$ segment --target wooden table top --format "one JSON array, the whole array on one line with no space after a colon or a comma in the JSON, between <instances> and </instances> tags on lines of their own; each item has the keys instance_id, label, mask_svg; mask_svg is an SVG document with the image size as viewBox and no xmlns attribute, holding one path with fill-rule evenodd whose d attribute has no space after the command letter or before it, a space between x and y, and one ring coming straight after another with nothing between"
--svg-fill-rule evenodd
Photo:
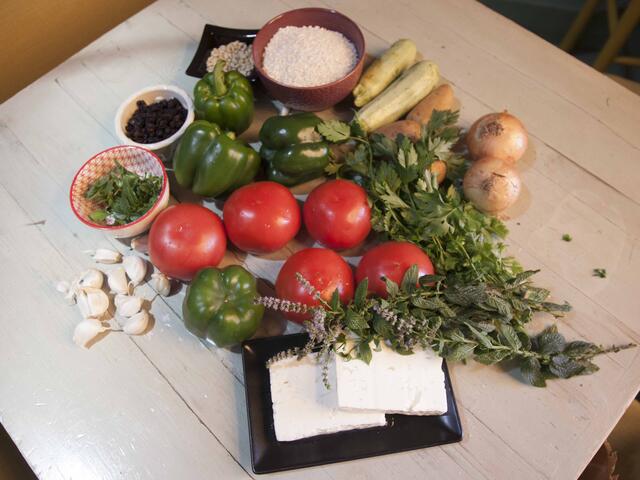
<instances>
[{"instance_id":1,"label":"wooden table top","mask_svg":"<svg viewBox=\"0 0 640 480\"><path fill-rule=\"evenodd\" d=\"M35 472L43 479L180 478L252 478L241 363L238 354L208 347L186 331L180 318L181 294L153 303L154 329L139 338L112 333L85 352L70 341L80 313L65 304L53 285L92 264L83 250L112 245L125 250L123 245L85 227L74 218L68 203L68 187L77 168L93 154L117 143L112 124L117 106L134 91L152 84L175 84L190 92L196 80L184 75L205 23L255 29L280 12L311 3L291 0L266 2L197 0L161 0L129 19L0 106L0 266L0 419ZM522 119L530 133L533 152L519 165L526 191L508 220L510 250L526 267L542 269L537 282L551 289L555 300L568 300L575 308L558 326L569 339L583 338L605 344L640 342L640 188L640 98L599 73L477 3L468 0L332 1L323 2L356 20L364 30L369 52L375 55L399 37L413 38L424 56L436 61L461 102L461 124L466 126L483 113L507 109ZM597 358L601 370L595 375L551 382L545 390L526 386L500 369L472 363L450 367L465 433L462 443L274 475L283 478L328 479L379 478L576 479L640 388L640 348ZM259 276L273 282L281 261L247 256L244 264ZM595 267L607 268L606 280L591 276ZM531 327L536 331L552 321L543 315ZM563 232L572 234L572 243L561 241Z\"/></svg>"}]
</instances>

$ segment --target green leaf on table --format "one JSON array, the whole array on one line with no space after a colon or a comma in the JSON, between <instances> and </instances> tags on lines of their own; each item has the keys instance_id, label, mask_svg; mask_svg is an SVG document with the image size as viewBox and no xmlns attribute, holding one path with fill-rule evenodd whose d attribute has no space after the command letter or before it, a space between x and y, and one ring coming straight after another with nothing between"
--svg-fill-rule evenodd
<instances>
[{"instance_id":1,"label":"green leaf on table","mask_svg":"<svg viewBox=\"0 0 640 480\"><path fill-rule=\"evenodd\" d=\"M518 351L522 346L522 344L515 329L511 325L507 324L501 323L498 328L501 336L512 349Z\"/></svg>"},{"instance_id":2,"label":"green leaf on table","mask_svg":"<svg viewBox=\"0 0 640 480\"><path fill-rule=\"evenodd\" d=\"M448 348L445 354L447 360L454 361L462 361L467 359L471 357L477 345L474 343L458 343Z\"/></svg>"},{"instance_id":3,"label":"green leaf on table","mask_svg":"<svg viewBox=\"0 0 640 480\"><path fill-rule=\"evenodd\" d=\"M601 352L601 348L594 344L589 342L581 341L573 341L566 344L563 353L567 356L572 358L583 357L591 357Z\"/></svg>"},{"instance_id":4,"label":"green leaf on table","mask_svg":"<svg viewBox=\"0 0 640 480\"><path fill-rule=\"evenodd\" d=\"M474 336L483 347L490 349L494 346L489 335L483 331L478 330L468 323L465 323Z\"/></svg>"},{"instance_id":5,"label":"green leaf on table","mask_svg":"<svg viewBox=\"0 0 640 480\"><path fill-rule=\"evenodd\" d=\"M501 362L511 354L511 352L507 350L492 350L490 351L481 353L475 355L474 359L478 362L487 365L492 365Z\"/></svg>"},{"instance_id":6,"label":"green leaf on table","mask_svg":"<svg viewBox=\"0 0 640 480\"><path fill-rule=\"evenodd\" d=\"M546 355L562 352L565 347L565 339L558 331L556 325L552 325L539 334L537 338L538 350L541 354Z\"/></svg>"},{"instance_id":7,"label":"green leaf on table","mask_svg":"<svg viewBox=\"0 0 640 480\"><path fill-rule=\"evenodd\" d=\"M534 357L528 357L521 360L520 365L520 371L525 381L530 384L537 387L546 387L546 382L544 376L542 372L541 365L538 359Z\"/></svg>"},{"instance_id":8,"label":"green leaf on table","mask_svg":"<svg viewBox=\"0 0 640 480\"><path fill-rule=\"evenodd\" d=\"M557 354L552 357L548 367L550 372L557 377L562 378L568 378L580 374L586 368L581 363L563 354Z\"/></svg>"}]
</instances>

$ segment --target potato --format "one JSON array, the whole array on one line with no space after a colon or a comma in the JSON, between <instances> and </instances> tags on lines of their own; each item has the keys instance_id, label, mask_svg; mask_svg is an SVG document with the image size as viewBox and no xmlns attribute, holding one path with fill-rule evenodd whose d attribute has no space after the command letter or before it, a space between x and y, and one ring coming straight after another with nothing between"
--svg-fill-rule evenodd
<instances>
[{"instance_id":1,"label":"potato","mask_svg":"<svg viewBox=\"0 0 640 480\"><path fill-rule=\"evenodd\" d=\"M446 163L440 160L435 160L431 165L429 169L431 174L435 176L437 180L439 186L444 180L446 176L447 168Z\"/></svg>"},{"instance_id":2,"label":"potato","mask_svg":"<svg viewBox=\"0 0 640 480\"><path fill-rule=\"evenodd\" d=\"M407 120L411 120L423 125L428 123L434 110L452 110L454 107L454 97L453 90L450 85L444 84L435 89L417 104L408 114L406 118Z\"/></svg>"},{"instance_id":3,"label":"potato","mask_svg":"<svg viewBox=\"0 0 640 480\"><path fill-rule=\"evenodd\" d=\"M372 133L379 133L395 141L398 135L402 134L409 138L413 143L419 140L421 136L421 125L415 121L409 120L401 120L382 126L377 129Z\"/></svg>"}]
</instances>

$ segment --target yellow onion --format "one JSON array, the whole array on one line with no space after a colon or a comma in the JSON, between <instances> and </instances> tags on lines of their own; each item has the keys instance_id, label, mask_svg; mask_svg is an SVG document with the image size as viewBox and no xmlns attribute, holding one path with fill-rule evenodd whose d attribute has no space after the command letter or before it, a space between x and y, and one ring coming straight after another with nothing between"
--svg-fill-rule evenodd
<instances>
[{"instance_id":1,"label":"yellow onion","mask_svg":"<svg viewBox=\"0 0 640 480\"><path fill-rule=\"evenodd\" d=\"M475 160L485 157L495 157L513 163L518 161L527 149L528 139L526 131L522 123L514 116L506 112L486 114L474 122L466 137L467 144L471 157Z\"/></svg>"},{"instance_id":2,"label":"yellow onion","mask_svg":"<svg viewBox=\"0 0 640 480\"><path fill-rule=\"evenodd\" d=\"M481 211L492 214L499 213L513 204L518 198L521 187L521 180L515 168L507 162L501 159L493 157L485 157L473 163L464 176L463 185L463 190L466 198L470 201Z\"/></svg>"}]
</instances>

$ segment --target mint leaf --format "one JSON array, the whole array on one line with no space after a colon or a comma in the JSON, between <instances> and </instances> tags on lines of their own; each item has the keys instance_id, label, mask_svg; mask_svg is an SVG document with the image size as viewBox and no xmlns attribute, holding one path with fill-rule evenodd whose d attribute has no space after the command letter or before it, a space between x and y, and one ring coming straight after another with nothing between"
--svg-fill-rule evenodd
<instances>
[{"instance_id":1,"label":"mint leaf","mask_svg":"<svg viewBox=\"0 0 640 480\"><path fill-rule=\"evenodd\" d=\"M557 330L557 326L555 325L546 328L537 338L539 352L545 355L561 352L565 347L565 339Z\"/></svg>"},{"instance_id":2,"label":"mint leaf","mask_svg":"<svg viewBox=\"0 0 640 480\"><path fill-rule=\"evenodd\" d=\"M514 350L520 350L522 344L515 330L511 325L507 324L500 324L498 328L502 337L506 340L507 344Z\"/></svg>"},{"instance_id":3,"label":"mint leaf","mask_svg":"<svg viewBox=\"0 0 640 480\"><path fill-rule=\"evenodd\" d=\"M357 350L358 358L368 364L371 362L372 356L372 352L370 347L368 341L362 341L358 343Z\"/></svg>"},{"instance_id":4,"label":"mint leaf","mask_svg":"<svg viewBox=\"0 0 640 480\"><path fill-rule=\"evenodd\" d=\"M472 356L475 348L477 344L469 343L459 343L448 349L446 356L447 359L453 361L462 361L467 359Z\"/></svg>"},{"instance_id":5,"label":"mint leaf","mask_svg":"<svg viewBox=\"0 0 640 480\"><path fill-rule=\"evenodd\" d=\"M560 378L568 378L580 374L585 368L578 362L570 358L563 354L559 354L552 357L551 361L548 367L550 372L554 375Z\"/></svg>"},{"instance_id":6,"label":"mint leaf","mask_svg":"<svg viewBox=\"0 0 640 480\"><path fill-rule=\"evenodd\" d=\"M333 293L329 303L330 308L333 310L337 310L340 306L340 297L338 289L335 289Z\"/></svg>"},{"instance_id":7,"label":"mint leaf","mask_svg":"<svg viewBox=\"0 0 640 480\"><path fill-rule=\"evenodd\" d=\"M537 387L545 387L546 383L545 379L543 375L540 363L538 359L534 357L529 357L524 359L520 363L520 371L525 381L530 384Z\"/></svg>"},{"instance_id":8,"label":"mint leaf","mask_svg":"<svg viewBox=\"0 0 640 480\"><path fill-rule=\"evenodd\" d=\"M354 303L356 307L361 308L365 305L366 300L368 291L368 278L364 278L358 285L355 292L354 299Z\"/></svg>"},{"instance_id":9,"label":"mint leaf","mask_svg":"<svg viewBox=\"0 0 640 480\"><path fill-rule=\"evenodd\" d=\"M410 268L406 270L401 283L401 290L406 293L410 293L416 290L416 286L418 283L418 278L419 272L417 264L413 264Z\"/></svg>"},{"instance_id":10,"label":"mint leaf","mask_svg":"<svg viewBox=\"0 0 640 480\"><path fill-rule=\"evenodd\" d=\"M368 323L362 314L357 313L353 310L349 309L346 313L345 319L345 323L347 327L354 332L364 330L368 328Z\"/></svg>"},{"instance_id":11,"label":"mint leaf","mask_svg":"<svg viewBox=\"0 0 640 480\"><path fill-rule=\"evenodd\" d=\"M391 280L385 277L383 277L386 285L386 290L389 297L393 297L397 296L399 292L399 288L398 284Z\"/></svg>"}]
</instances>

